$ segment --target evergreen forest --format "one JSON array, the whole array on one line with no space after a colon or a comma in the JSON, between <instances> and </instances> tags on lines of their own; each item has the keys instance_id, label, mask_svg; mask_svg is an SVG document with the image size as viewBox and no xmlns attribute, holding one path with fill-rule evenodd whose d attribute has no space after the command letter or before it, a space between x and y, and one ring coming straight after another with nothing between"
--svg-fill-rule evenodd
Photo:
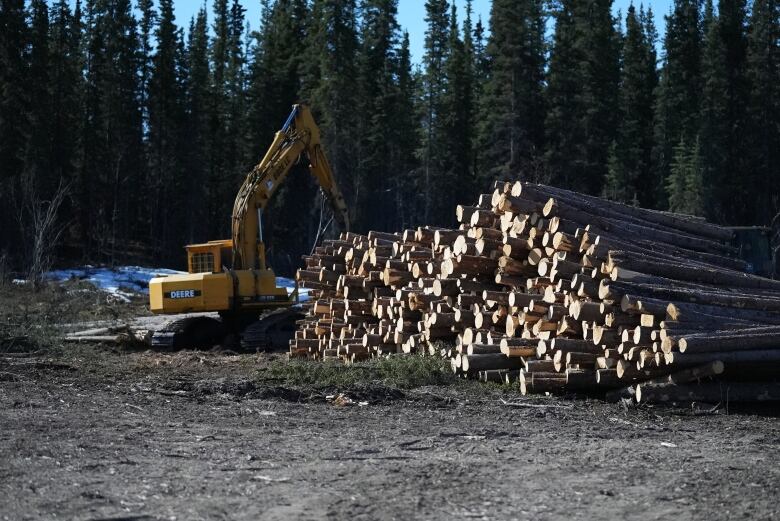
<instances>
[{"instance_id":1,"label":"evergreen forest","mask_svg":"<svg viewBox=\"0 0 780 521\"><path fill-rule=\"evenodd\" d=\"M262 18L248 21L241 0L214 0L191 20L177 20L173 0L0 0L0 263L17 271L46 261L46 252L61 263L140 263L185 268L184 244L229 237L232 203L245 175L259 161L296 101L309 103L321 128L327 155L349 206L354 231L399 231L420 225L454 226L456 204L471 204L498 179L522 179L569 188L636 205L703 216L717 223L767 226L780 207L780 0L675 0L669 13L656 13L639 3L616 15L611 0L493 0L489 20L474 18L470 1L426 0L425 51L418 63L411 59L409 36L397 21L397 0L262 0ZM302 161L276 195L265 221L267 249L277 272L291 274L328 220L328 207Z\"/></svg>"}]
</instances>

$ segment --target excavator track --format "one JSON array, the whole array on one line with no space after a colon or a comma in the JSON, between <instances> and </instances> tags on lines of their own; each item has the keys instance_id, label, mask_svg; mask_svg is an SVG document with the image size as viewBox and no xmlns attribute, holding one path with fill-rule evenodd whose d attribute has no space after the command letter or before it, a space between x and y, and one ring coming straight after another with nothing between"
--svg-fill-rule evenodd
<instances>
[{"instance_id":1,"label":"excavator track","mask_svg":"<svg viewBox=\"0 0 780 521\"><path fill-rule=\"evenodd\" d=\"M219 319L203 316L179 318L170 322L152 335L151 343L153 348L163 350L190 349L207 349L221 342L226 334L225 326Z\"/></svg>"},{"instance_id":2,"label":"excavator track","mask_svg":"<svg viewBox=\"0 0 780 521\"><path fill-rule=\"evenodd\" d=\"M235 339L229 343L234 344L236 337L229 333L241 330L241 350L253 352L286 349L295 332L296 321L303 317L302 311L293 307L270 312L247 324L246 320L223 320L205 316L190 316L172 320L152 335L151 344L154 349L163 350L196 349L209 349L219 344L223 344L228 336Z\"/></svg>"},{"instance_id":3,"label":"excavator track","mask_svg":"<svg viewBox=\"0 0 780 521\"><path fill-rule=\"evenodd\" d=\"M295 322L303 317L302 310L294 308L290 308L274 311L265 315L245 328L241 336L241 347L247 351L266 351L286 349L289 344L289 340L294 337L296 326Z\"/></svg>"}]
</instances>

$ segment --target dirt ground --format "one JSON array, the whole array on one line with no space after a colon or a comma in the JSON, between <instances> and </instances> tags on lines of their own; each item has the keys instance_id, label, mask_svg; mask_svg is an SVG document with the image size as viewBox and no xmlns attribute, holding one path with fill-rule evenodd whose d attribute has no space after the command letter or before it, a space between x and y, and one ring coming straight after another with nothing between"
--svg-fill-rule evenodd
<instances>
[{"instance_id":1,"label":"dirt ground","mask_svg":"<svg viewBox=\"0 0 780 521\"><path fill-rule=\"evenodd\" d=\"M779 516L775 494L780 484L780 423L770 414L716 412L705 414L673 408L632 408L590 400L559 398L526 399L498 389L481 392L455 386L432 386L403 391L376 386L352 390L353 405L339 406L325 398L328 390L286 387L257 377L276 355L225 355L206 353L123 353L103 348L77 347L53 357L5 356L0 364L0 519L152 520L157 519L595 519L773 519Z\"/></svg>"},{"instance_id":2,"label":"dirt ground","mask_svg":"<svg viewBox=\"0 0 780 521\"><path fill-rule=\"evenodd\" d=\"M410 365L380 369L357 367L347 373L285 363L281 355L186 352L169 354L61 344L53 325L87 319L119 319L142 312L142 303L122 307L78 286L35 295L0 287L0 519L151 520L433 519L677 519L775 519L780 517L776 493L780 484L780 411L765 408L736 412L730 409L633 407L580 398L521 397L515 391L435 377L435 368L409 378Z\"/></svg>"}]
</instances>

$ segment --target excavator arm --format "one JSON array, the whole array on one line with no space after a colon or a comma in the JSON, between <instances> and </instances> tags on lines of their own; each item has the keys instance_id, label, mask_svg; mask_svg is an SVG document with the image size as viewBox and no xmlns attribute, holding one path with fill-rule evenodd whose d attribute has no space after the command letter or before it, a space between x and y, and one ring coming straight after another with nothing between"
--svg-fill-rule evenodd
<instances>
[{"instance_id":1,"label":"excavator arm","mask_svg":"<svg viewBox=\"0 0 780 521\"><path fill-rule=\"evenodd\" d=\"M262 235L262 218L263 212L276 190L285 180L291 168L304 153L308 159L310 171L327 197L333 209L334 216L345 231L349 230L349 217L345 201L337 185L331 168L322 148L319 129L314 120L310 110L306 105L299 104L294 107L283 128L277 132L271 146L259 164L249 173L237 195L232 214L232 227L233 269L266 269L265 250Z\"/></svg>"}]
</instances>

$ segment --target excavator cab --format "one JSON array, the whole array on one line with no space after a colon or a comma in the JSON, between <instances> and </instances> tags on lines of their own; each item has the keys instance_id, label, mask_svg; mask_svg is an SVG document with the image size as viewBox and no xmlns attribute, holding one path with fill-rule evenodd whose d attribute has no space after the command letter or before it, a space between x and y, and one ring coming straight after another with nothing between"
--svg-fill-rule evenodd
<instances>
[{"instance_id":1,"label":"excavator cab","mask_svg":"<svg viewBox=\"0 0 780 521\"><path fill-rule=\"evenodd\" d=\"M732 245L738 249L739 253L739 257L748 263L748 272L758 275L771 278L776 278L777 273L776 264L776 255L771 240L772 237L771 228L765 227L732 227L734 234Z\"/></svg>"},{"instance_id":2,"label":"excavator cab","mask_svg":"<svg viewBox=\"0 0 780 521\"><path fill-rule=\"evenodd\" d=\"M780 213L778 213L768 227L757 226L731 227L735 234L731 245L738 249L740 257L748 263L750 272L766 277L776 279L780 278Z\"/></svg>"},{"instance_id":3,"label":"excavator cab","mask_svg":"<svg viewBox=\"0 0 780 521\"><path fill-rule=\"evenodd\" d=\"M232 240L218 240L205 243L188 245L186 247L189 273L218 273L222 272L224 267L229 266L232 254Z\"/></svg>"}]
</instances>

